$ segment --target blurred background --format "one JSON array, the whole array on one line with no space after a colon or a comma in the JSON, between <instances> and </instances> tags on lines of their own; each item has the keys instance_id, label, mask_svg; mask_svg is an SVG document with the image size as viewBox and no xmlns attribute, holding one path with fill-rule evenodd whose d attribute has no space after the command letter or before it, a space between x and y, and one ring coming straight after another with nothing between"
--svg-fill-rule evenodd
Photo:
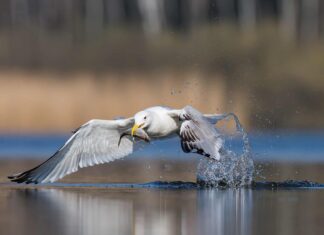
<instances>
[{"instance_id":1,"label":"blurred background","mask_svg":"<svg viewBox=\"0 0 324 235\"><path fill-rule=\"evenodd\" d=\"M110 119L120 116L127 117L144 108L156 105L164 105L180 109L188 104L206 113L235 112L251 135L252 144L257 158L261 155L268 156L269 160L288 158L294 161L309 159L322 160L324 155L324 131L324 102L324 2L317 0L58 0L1 0L0 8L0 156L24 155L47 157L65 141L71 131L92 118ZM162 154L180 155L181 151L174 151L166 145Z\"/></svg>"},{"instance_id":2,"label":"blurred background","mask_svg":"<svg viewBox=\"0 0 324 235\"><path fill-rule=\"evenodd\" d=\"M34 132L66 132L93 118L109 118L133 115L136 111L152 105L165 105L178 108L190 104L204 112L223 112L232 111L238 114L248 130L261 129L318 129L324 126L324 106L321 102L324 98L324 2L317 0L59 0L1 0L0 8L0 131L9 133Z\"/></svg>"},{"instance_id":3,"label":"blurred background","mask_svg":"<svg viewBox=\"0 0 324 235\"><path fill-rule=\"evenodd\" d=\"M69 234L77 232L82 234L215 234L264 234L323 234L323 190L256 190L248 189L210 190L173 190L122 188L96 188L97 183L168 181L195 181L198 156L183 153L177 140L154 143L134 156L112 163L84 169L63 179L63 183L80 183L79 187L31 186L9 184L6 176L32 168L52 155L71 135L70 131L93 118L108 119L131 116L136 112L149 106L160 105L181 108L188 104L205 113L235 112L248 132L253 154L256 181L283 181L288 179L324 182L324 1L316 0L0 0L0 215L0 234Z\"/></svg>"}]
</instances>

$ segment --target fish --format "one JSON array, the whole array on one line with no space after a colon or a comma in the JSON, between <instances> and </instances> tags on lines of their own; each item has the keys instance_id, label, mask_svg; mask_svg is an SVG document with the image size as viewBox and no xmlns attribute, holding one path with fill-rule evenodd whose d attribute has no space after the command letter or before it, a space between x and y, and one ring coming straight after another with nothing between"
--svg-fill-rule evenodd
<instances>
[{"instance_id":1,"label":"fish","mask_svg":"<svg viewBox=\"0 0 324 235\"><path fill-rule=\"evenodd\" d=\"M123 138L127 136L130 136L134 137L133 138L134 141L136 137L137 138L149 143L151 139L150 138L146 132L141 128L138 128L132 136L132 129L133 128L130 128L128 129L121 134L118 142L118 146L119 148L122 138Z\"/></svg>"}]
</instances>

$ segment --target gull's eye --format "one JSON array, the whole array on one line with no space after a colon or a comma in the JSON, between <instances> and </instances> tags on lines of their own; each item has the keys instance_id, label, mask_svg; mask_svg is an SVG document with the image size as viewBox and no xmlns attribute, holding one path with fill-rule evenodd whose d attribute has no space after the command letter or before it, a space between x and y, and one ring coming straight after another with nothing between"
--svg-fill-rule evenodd
<instances>
[{"instance_id":1,"label":"gull's eye","mask_svg":"<svg viewBox=\"0 0 324 235\"><path fill-rule=\"evenodd\" d=\"M147 116L144 116L144 120L148 119L147 118Z\"/></svg>"}]
</instances>

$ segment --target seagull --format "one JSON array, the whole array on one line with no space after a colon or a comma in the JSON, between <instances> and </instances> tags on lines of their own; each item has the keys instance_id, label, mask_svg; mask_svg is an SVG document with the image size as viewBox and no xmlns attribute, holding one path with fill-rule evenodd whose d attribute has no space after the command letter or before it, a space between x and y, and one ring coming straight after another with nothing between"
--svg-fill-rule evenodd
<instances>
[{"instance_id":1,"label":"seagull","mask_svg":"<svg viewBox=\"0 0 324 235\"><path fill-rule=\"evenodd\" d=\"M133 117L114 120L102 120L94 119L86 123L73 132L73 134L57 152L44 162L37 166L24 172L8 176L11 181L19 183L50 183L58 180L85 167L111 162L129 155L144 145L140 143L148 143L155 140L179 136L182 149L185 153L193 152L215 160L220 160L224 141L220 133L215 126L217 122L230 116L237 118L234 113L222 114L202 114L191 106L187 106L182 109L172 109L168 107L158 106L153 106L137 113Z\"/></svg>"}]
</instances>

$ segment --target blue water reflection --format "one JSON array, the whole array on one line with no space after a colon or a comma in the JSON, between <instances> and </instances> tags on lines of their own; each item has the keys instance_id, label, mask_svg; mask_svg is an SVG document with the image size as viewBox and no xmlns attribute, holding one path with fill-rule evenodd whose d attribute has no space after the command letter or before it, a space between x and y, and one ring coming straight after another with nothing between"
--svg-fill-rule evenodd
<instances>
[{"instance_id":1,"label":"blue water reflection","mask_svg":"<svg viewBox=\"0 0 324 235\"><path fill-rule=\"evenodd\" d=\"M264 132L260 133L253 133L249 135L249 137L254 154L254 159L259 160L314 161L324 161L324 132ZM46 158L55 152L67 140L68 135L58 135L0 135L0 157L15 157L22 158L31 157ZM179 140L175 138L175 139L154 142L147 148L134 154L139 157L163 156L165 159L169 157L174 159L179 158L188 158L188 155L183 153L179 144ZM232 148L237 149L241 146L241 142L234 140L231 141Z\"/></svg>"}]
</instances>

